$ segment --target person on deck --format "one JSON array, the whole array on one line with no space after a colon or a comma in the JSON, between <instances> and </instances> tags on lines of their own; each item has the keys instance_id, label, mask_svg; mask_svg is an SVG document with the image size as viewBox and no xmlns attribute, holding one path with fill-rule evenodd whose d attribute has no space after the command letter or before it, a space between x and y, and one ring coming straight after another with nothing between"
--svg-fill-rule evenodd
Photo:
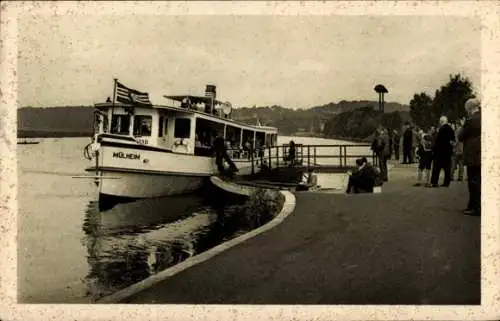
<instances>
[{"instance_id":1,"label":"person on deck","mask_svg":"<svg viewBox=\"0 0 500 321\"><path fill-rule=\"evenodd\" d=\"M239 171L235 164L234 163L229 156L226 149L224 138L220 136L217 136L214 142L213 149L215 151L216 163L219 173L222 174L225 172L224 162L225 160L228 164L230 169L233 173Z\"/></svg>"},{"instance_id":2,"label":"person on deck","mask_svg":"<svg viewBox=\"0 0 500 321\"><path fill-rule=\"evenodd\" d=\"M288 155L287 156L286 155L284 160L290 162L290 166L292 166L295 164L296 150L296 146L294 141L292 139L289 143Z\"/></svg>"},{"instance_id":3,"label":"person on deck","mask_svg":"<svg viewBox=\"0 0 500 321\"><path fill-rule=\"evenodd\" d=\"M201 140L200 142L199 135L197 134L195 134L195 147L202 147Z\"/></svg>"},{"instance_id":4,"label":"person on deck","mask_svg":"<svg viewBox=\"0 0 500 321\"><path fill-rule=\"evenodd\" d=\"M469 119L466 120L463 127L458 135L459 141L463 142L464 146L464 151L463 155L464 163L467 167L468 188L469 192L469 199L467 207L464 211L465 215L480 216L481 214L481 110L481 106L479 100L475 99L469 99L464 106L469 115Z\"/></svg>"},{"instance_id":5,"label":"person on deck","mask_svg":"<svg viewBox=\"0 0 500 321\"><path fill-rule=\"evenodd\" d=\"M437 134L434 146L433 155L433 164L431 180L431 187L437 187L441 170L444 170L444 183L440 186L449 187L451 180L451 160L453 149L455 142L455 134L452 128L448 122L448 118L445 116L441 116L440 121L440 127Z\"/></svg>"}]
</instances>

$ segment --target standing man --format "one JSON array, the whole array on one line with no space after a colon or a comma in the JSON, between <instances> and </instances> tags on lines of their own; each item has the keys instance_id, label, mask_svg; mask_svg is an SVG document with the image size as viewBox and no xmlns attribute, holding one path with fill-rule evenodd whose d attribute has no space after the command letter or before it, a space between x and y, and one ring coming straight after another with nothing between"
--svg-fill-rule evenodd
<instances>
[{"instance_id":1,"label":"standing man","mask_svg":"<svg viewBox=\"0 0 500 321\"><path fill-rule=\"evenodd\" d=\"M393 142L393 130L391 129L387 129L388 140L389 152L388 159L389 161L392 157L393 147L392 140Z\"/></svg>"},{"instance_id":2,"label":"standing man","mask_svg":"<svg viewBox=\"0 0 500 321\"><path fill-rule=\"evenodd\" d=\"M451 180L451 162L453 151L453 147L455 143L455 135L454 131L448 122L448 118L445 116L441 116L439 121L440 123L440 127L438 131L434 147L433 156L433 164L431 182L432 187L437 187L441 170L444 170L444 180L443 187L449 187Z\"/></svg>"},{"instance_id":3,"label":"standing man","mask_svg":"<svg viewBox=\"0 0 500 321\"><path fill-rule=\"evenodd\" d=\"M393 143L392 141L395 157L396 160L399 161L400 155L400 144L401 136L398 130L394 130L393 135Z\"/></svg>"},{"instance_id":4,"label":"standing man","mask_svg":"<svg viewBox=\"0 0 500 321\"><path fill-rule=\"evenodd\" d=\"M383 181L388 181L387 160L389 156L389 144L390 144L386 130L382 127L378 127L375 138L372 144L372 149L377 156L379 164L380 174Z\"/></svg>"},{"instance_id":5,"label":"standing man","mask_svg":"<svg viewBox=\"0 0 500 321\"><path fill-rule=\"evenodd\" d=\"M403 136L403 162L401 163L406 164L411 163L413 162L412 155L412 151L411 151L413 143L413 136L412 129L409 123L406 123L405 130Z\"/></svg>"},{"instance_id":6,"label":"standing man","mask_svg":"<svg viewBox=\"0 0 500 321\"><path fill-rule=\"evenodd\" d=\"M469 116L458 136L459 140L464 143L464 163L467 167L467 171L469 195L469 200L467 208L464 212L465 215L480 216L481 214L481 115L480 110L481 108L479 100L475 99L470 99L465 103L465 108Z\"/></svg>"}]
</instances>

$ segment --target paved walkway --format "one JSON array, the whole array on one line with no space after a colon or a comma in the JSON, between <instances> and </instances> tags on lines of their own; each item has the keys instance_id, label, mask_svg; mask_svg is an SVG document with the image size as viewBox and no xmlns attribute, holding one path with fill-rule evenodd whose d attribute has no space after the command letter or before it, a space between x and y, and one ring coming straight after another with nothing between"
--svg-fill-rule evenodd
<instances>
[{"instance_id":1,"label":"paved walkway","mask_svg":"<svg viewBox=\"0 0 500 321\"><path fill-rule=\"evenodd\" d=\"M296 210L279 226L198 265L176 275L128 299L123 303L251 304L480 304L480 218L464 216L461 212L467 201L467 182L455 182L448 188L413 188L411 178L415 176L415 166L396 165L390 173L390 182L384 186L382 195L343 195L314 192L297 193Z\"/></svg>"}]
</instances>

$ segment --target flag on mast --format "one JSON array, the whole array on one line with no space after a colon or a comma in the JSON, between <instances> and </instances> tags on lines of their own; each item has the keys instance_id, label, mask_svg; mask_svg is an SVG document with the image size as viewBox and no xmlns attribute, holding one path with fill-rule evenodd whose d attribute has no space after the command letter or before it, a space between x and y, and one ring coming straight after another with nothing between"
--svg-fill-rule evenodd
<instances>
[{"instance_id":1,"label":"flag on mast","mask_svg":"<svg viewBox=\"0 0 500 321\"><path fill-rule=\"evenodd\" d=\"M145 92L141 92L137 90L128 87L124 85L117 81L116 82L116 101L127 104L140 105L145 105L150 106L152 104L149 98L149 94Z\"/></svg>"}]
</instances>

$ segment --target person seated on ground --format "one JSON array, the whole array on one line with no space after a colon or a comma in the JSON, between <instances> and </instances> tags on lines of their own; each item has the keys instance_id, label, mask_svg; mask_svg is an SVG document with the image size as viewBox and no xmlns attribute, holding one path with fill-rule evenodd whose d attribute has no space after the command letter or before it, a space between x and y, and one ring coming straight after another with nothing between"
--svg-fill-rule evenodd
<instances>
[{"instance_id":1,"label":"person seated on ground","mask_svg":"<svg viewBox=\"0 0 500 321\"><path fill-rule=\"evenodd\" d=\"M317 187L318 183L317 177L315 174L313 169L309 169L307 174L304 174L301 181L296 188L297 191L306 191L310 189L310 188Z\"/></svg>"},{"instance_id":2,"label":"person seated on ground","mask_svg":"<svg viewBox=\"0 0 500 321\"><path fill-rule=\"evenodd\" d=\"M385 181L382 178L381 172L380 172L378 168L374 167L373 165L368 162L367 158L363 156L361 159L362 162L366 168L366 171L373 174L375 177L375 181L374 185L375 187L383 185Z\"/></svg>"},{"instance_id":3,"label":"person seated on ground","mask_svg":"<svg viewBox=\"0 0 500 321\"><path fill-rule=\"evenodd\" d=\"M355 193L373 193L373 189L375 186L379 186L383 183L380 176L372 165L368 163L367 159L365 157L356 160L357 169L353 173L348 172L349 176L348 186L346 192L350 194L352 190Z\"/></svg>"}]
</instances>

